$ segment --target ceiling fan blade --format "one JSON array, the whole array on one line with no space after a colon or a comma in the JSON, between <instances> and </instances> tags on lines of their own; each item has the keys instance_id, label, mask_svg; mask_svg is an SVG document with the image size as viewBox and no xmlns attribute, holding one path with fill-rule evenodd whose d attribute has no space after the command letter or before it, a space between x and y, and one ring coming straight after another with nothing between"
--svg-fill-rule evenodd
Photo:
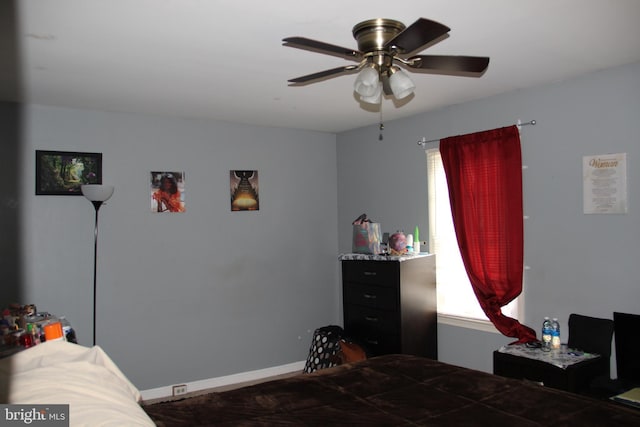
<instances>
[{"instance_id":1,"label":"ceiling fan blade","mask_svg":"<svg viewBox=\"0 0 640 427\"><path fill-rule=\"evenodd\" d=\"M385 48L396 47L400 54L408 54L417 50L443 36L449 32L450 28L440 23L423 18L420 18L385 44Z\"/></svg>"},{"instance_id":2,"label":"ceiling fan blade","mask_svg":"<svg viewBox=\"0 0 640 427\"><path fill-rule=\"evenodd\" d=\"M315 73L303 76L288 80L289 84L299 84L310 83L311 81L329 77L335 77L340 74L347 73L351 71L355 70L359 67L356 65L347 66L339 67Z\"/></svg>"},{"instance_id":3,"label":"ceiling fan blade","mask_svg":"<svg viewBox=\"0 0 640 427\"><path fill-rule=\"evenodd\" d=\"M490 59L486 57L456 56L430 55L419 55L406 59L409 67L422 70L438 72L446 74L451 73L455 74L459 73L475 75L481 75L488 67Z\"/></svg>"},{"instance_id":4,"label":"ceiling fan blade","mask_svg":"<svg viewBox=\"0 0 640 427\"><path fill-rule=\"evenodd\" d=\"M343 58L359 61L363 55L361 52L355 50L334 45L302 37L289 37L282 40L284 41L283 45L316 52L326 54L337 56Z\"/></svg>"}]
</instances>

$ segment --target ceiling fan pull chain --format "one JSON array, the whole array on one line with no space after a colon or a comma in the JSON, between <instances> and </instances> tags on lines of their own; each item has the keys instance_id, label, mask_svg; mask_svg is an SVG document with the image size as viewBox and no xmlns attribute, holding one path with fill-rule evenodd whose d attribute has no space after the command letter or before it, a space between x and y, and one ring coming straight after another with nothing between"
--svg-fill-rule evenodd
<instances>
[{"instance_id":1,"label":"ceiling fan pull chain","mask_svg":"<svg viewBox=\"0 0 640 427\"><path fill-rule=\"evenodd\" d=\"M381 141L385 138L383 138L383 133L384 127L382 113L382 100L380 103L380 115L379 132L380 130L379 137L379 141Z\"/></svg>"}]
</instances>

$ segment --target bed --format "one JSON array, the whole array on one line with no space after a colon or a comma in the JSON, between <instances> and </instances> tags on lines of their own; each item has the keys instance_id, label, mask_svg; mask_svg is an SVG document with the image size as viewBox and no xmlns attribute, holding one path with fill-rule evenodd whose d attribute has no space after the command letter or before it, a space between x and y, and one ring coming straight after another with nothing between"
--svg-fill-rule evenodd
<instances>
[{"instance_id":1,"label":"bed","mask_svg":"<svg viewBox=\"0 0 640 427\"><path fill-rule=\"evenodd\" d=\"M305 373L222 392L210 393L174 401L151 404L140 403L140 393L99 346L85 347L60 341L41 344L0 361L1 402L27 405L50 404L68 404L70 426L240 426L318 426L341 425L392 426L537 426L640 426L640 411L611 402L599 401L529 383L450 365L422 357L406 355L387 355L325 369L309 374Z\"/></svg>"},{"instance_id":2,"label":"bed","mask_svg":"<svg viewBox=\"0 0 640 427\"><path fill-rule=\"evenodd\" d=\"M159 427L180 426L319 426L342 425L385 426L519 426L640 426L640 411L606 401L600 401L522 381L497 376L420 357L407 355L386 355L326 369L309 374L303 374L228 391L203 395L176 401L143 406L145 410Z\"/></svg>"}]
</instances>

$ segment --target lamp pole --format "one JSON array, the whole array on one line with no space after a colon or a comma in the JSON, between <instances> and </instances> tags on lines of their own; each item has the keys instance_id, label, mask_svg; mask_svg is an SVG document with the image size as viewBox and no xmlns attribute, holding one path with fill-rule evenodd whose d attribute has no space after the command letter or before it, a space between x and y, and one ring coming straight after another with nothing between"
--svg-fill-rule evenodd
<instances>
[{"instance_id":1,"label":"lamp pole","mask_svg":"<svg viewBox=\"0 0 640 427\"><path fill-rule=\"evenodd\" d=\"M90 184L88 185L82 185L81 188L82 194L93 204L95 211L94 236L94 258L93 281L93 345L96 346L96 317L97 295L97 255L98 233L98 212L103 203L111 197L114 190L113 186L97 184Z\"/></svg>"},{"instance_id":2,"label":"lamp pole","mask_svg":"<svg viewBox=\"0 0 640 427\"><path fill-rule=\"evenodd\" d=\"M103 203L102 201L91 201L94 206L95 210L94 242L94 258L93 281L93 345L96 346L96 311L97 299L96 295L97 289L97 257L98 225L98 212Z\"/></svg>"}]
</instances>

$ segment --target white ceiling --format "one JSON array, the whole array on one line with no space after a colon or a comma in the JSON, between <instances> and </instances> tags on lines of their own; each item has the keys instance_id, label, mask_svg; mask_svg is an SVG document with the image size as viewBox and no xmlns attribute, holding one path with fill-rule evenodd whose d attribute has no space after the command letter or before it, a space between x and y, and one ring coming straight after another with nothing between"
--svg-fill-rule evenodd
<instances>
[{"instance_id":1,"label":"white ceiling","mask_svg":"<svg viewBox=\"0 0 640 427\"><path fill-rule=\"evenodd\" d=\"M20 0L2 1L2 41L0 45L0 99L48 105L214 119L244 123L337 132L377 123L380 113L363 108L353 95L353 75L342 76L305 86L289 87L287 79L353 63L336 57L282 46L283 37L301 36L349 48L357 48L351 32L353 26L363 20L382 17L400 20L408 25L421 16L451 27L450 37L421 53L481 56L492 58L486 74L479 78L412 74L416 87L415 96L402 106L387 98L382 105L386 121L516 89L548 83L595 70L640 61L640 0L327 0L316 2L291 0Z\"/></svg>"}]
</instances>

